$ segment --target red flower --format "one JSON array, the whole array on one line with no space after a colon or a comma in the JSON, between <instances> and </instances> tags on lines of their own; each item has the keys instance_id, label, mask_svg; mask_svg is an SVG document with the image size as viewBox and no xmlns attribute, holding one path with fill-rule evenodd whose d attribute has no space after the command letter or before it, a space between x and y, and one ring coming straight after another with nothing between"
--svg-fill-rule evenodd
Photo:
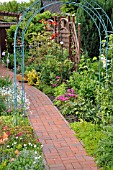
<instances>
[{"instance_id":1,"label":"red flower","mask_svg":"<svg viewBox=\"0 0 113 170\"><path fill-rule=\"evenodd\" d=\"M20 132L20 133L16 135L19 137L24 133Z\"/></svg>"},{"instance_id":2,"label":"red flower","mask_svg":"<svg viewBox=\"0 0 113 170\"><path fill-rule=\"evenodd\" d=\"M9 136L10 135L10 131L8 131L5 133Z\"/></svg>"},{"instance_id":3,"label":"red flower","mask_svg":"<svg viewBox=\"0 0 113 170\"><path fill-rule=\"evenodd\" d=\"M47 24L52 25L52 22L50 21L47 22L49 23Z\"/></svg>"},{"instance_id":4,"label":"red flower","mask_svg":"<svg viewBox=\"0 0 113 170\"><path fill-rule=\"evenodd\" d=\"M58 32L54 33L56 34L52 34L51 39L51 40L58 36Z\"/></svg>"},{"instance_id":5,"label":"red flower","mask_svg":"<svg viewBox=\"0 0 113 170\"><path fill-rule=\"evenodd\" d=\"M55 21L53 21L52 24L56 26L57 26L57 22Z\"/></svg>"},{"instance_id":6,"label":"red flower","mask_svg":"<svg viewBox=\"0 0 113 170\"><path fill-rule=\"evenodd\" d=\"M44 21L42 20L38 21L42 23Z\"/></svg>"}]
</instances>

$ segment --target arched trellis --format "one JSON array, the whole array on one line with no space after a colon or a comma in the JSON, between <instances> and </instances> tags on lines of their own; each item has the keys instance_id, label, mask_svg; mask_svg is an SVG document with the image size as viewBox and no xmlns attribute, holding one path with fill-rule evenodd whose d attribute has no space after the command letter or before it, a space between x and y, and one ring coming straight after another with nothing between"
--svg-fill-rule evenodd
<instances>
[{"instance_id":1,"label":"arched trellis","mask_svg":"<svg viewBox=\"0 0 113 170\"><path fill-rule=\"evenodd\" d=\"M113 26L108 16L104 10L98 4L92 0L90 3L86 0L84 0L84 3L82 4L75 2L77 1L69 2L60 2L62 1L57 2L53 0L50 4L46 5L43 7L41 7L41 1L39 0L37 0L28 8L27 9L23 14L20 19L16 27L15 33L14 36L14 105L15 111L16 113L17 105L17 86L16 73L17 75L16 66L16 62L18 45L17 42L19 30L20 26L25 22L23 22L28 13L28 12L32 12L32 15L27 19L25 27L23 24L23 28L22 30L20 35L19 33L21 43L20 44L20 54L21 58L22 74L23 79L22 84L22 106L24 114L25 114L24 106L25 102L25 98L24 81L24 37L27 29L30 23L35 16L44 9L50 6L57 4L69 4L80 7L81 8L88 14L94 23L98 31L100 43L100 56L102 53L102 40L101 36L100 25L102 26L106 39L106 59L107 59L109 47L108 49L108 34L110 31L113 32ZM111 31L107 30L107 27L103 18L103 16L104 14L104 16L111 27ZM98 8L102 11L103 15L99 15L101 14L98 12ZM97 24L95 19L98 19L99 23L99 25ZM94 8L93 5L94 3L97 7L97 8ZM106 76L107 74L107 63L106 65ZM100 74L99 76L99 82L100 80Z\"/></svg>"}]
</instances>

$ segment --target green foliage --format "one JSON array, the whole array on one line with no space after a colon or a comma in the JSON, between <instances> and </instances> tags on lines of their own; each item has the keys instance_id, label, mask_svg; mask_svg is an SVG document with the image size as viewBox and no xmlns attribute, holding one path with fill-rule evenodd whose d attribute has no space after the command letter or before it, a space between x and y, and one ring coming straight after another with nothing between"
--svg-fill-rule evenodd
<instances>
[{"instance_id":1,"label":"green foliage","mask_svg":"<svg viewBox=\"0 0 113 170\"><path fill-rule=\"evenodd\" d=\"M0 9L1 11L12 12L20 13L24 12L27 8L28 7L35 1L33 0L28 1L30 2L18 2L15 0L14 0L7 2L2 2L4 3L0 2ZM5 20L9 20L9 17L5 17ZM13 17L11 18L10 16L10 20L11 22L13 18L14 19Z\"/></svg>"},{"instance_id":2,"label":"green foliage","mask_svg":"<svg viewBox=\"0 0 113 170\"><path fill-rule=\"evenodd\" d=\"M2 87L6 87L12 84L12 82L9 76L7 77L0 77L0 89Z\"/></svg>"},{"instance_id":3,"label":"green foliage","mask_svg":"<svg viewBox=\"0 0 113 170\"><path fill-rule=\"evenodd\" d=\"M2 112L6 110L6 108L3 97L1 95L0 93L0 116Z\"/></svg>"},{"instance_id":4,"label":"green foliage","mask_svg":"<svg viewBox=\"0 0 113 170\"><path fill-rule=\"evenodd\" d=\"M64 81L71 75L71 71L73 66L73 64L68 58L68 52L66 49L62 49L62 47L50 39L50 33L46 32L42 33L44 34L39 34L33 38L30 50L29 49L29 54L30 56L27 62L26 63L28 66L26 70L28 70L34 67L36 71L40 73L40 87L39 87L41 90L44 84L49 85L53 87L55 87L59 85ZM37 44L40 42L39 46L32 45L34 41L36 45ZM29 67L29 65L31 62L31 60L33 64ZM55 78L57 77L60 77L60 79Z\"/></svg>"},{"instance_id":5,"label":"green foliage","mask_svg":"<svg viewBox=\"0 0 113 170\"><path fill-rule=\"evenodd\" d=\"M75 14L76 16L77 23L81 23L81 35L82 45L83 51L87 51L90 57L98 56L99 54L99 37L98 30L95 24L95 21L98 26L99 24L99 20L95 18L93 22L92 18L87 14L87 11L90 15L94 16L94 15L91 11L86 8L90 6L85 2L87 1L81 0L77 0L76 3L77 1L76 5L70 5L64 4L62 8L62 10L64 13L68 13ZM109 0L95 0L105 11L111 20L111 23L113 20L113 1ZM108 23L107 25L107 21L101 10L98 10L98 11L102 16L103 19L104 17L104 21L107 26L107 28L110 32L111 31L111 27ZM98 7L92 2L94 1L87 0L88 2L92 4L94 8ZM104 36L104 32L102 27L101 25L100 29L103 35L102 36L103 40L105 38ZM85 4L86 7L83 6L86 10L86 11L82 9L82 6L80 8L80 4L83 5ZM67 2L67 0L64 0L62 1ZM73 2L72 0L69 2ZM94 12L95 14L95 11Z\"/></svg>"},{"instance_id":6,"label":"green foliage","mask_svg":"<svg viewBox=\"0 0 113 170\"><path fill-rule=\"evenodd\" d=\"M82 141L83 145L88 153L89 154L93 156L94 156L95 152L96 149L97 151L99 141L106 135L102 133L104 132L103 131L102 128L95 124L90 123L92 122L88 122L82 121L84 122L75 122L70 124L71 128L75 131L77 137Z\"/></svg>"},{"instance_id":7,"label":"green foliage","mask_svg":"<svg viewBox=\"0 0 113 170\"><path fill-rule=\"evenodd\" d=\"M43 93L48 95L49 96L53 96L54 92L53 86L52 88L51 86L46 84L40 83L40 86L37 88L40 89L42 92L43 90Z\"/></svg>"},{"instance_id":8,"label":"green foliage","mask_svg":"<svg viewBox=\"0 0 113 170\"><path fill-rule=\"evenodd\" d=\"M57 96L63 95L66 91L66 87L67 87L66 83L63 82L62 84L57 87L55 87L54 91L54 95Z\"/></svg>"},{"instance_id":9,"label":"green foliage","mask_svg":"<svg viewBox=\"0 0 113 170\"><path fill-rule=\"evenodd\" d=\"M29 150L23 149L23 151L20 151L18 158L15 158L15 161L8 164L7 168L9 168L17 170L21 170L27 168L25 169L34 170L43 170L45 169L42 161L42 157L37 153L33 151L35 150Z\"/></svg>"},{"instance_id":10,"label":"green foliage","mask_svg":"<svg viewBox=\"0 0 113 170\"><path fill-rule=\"evenodd\" d=\"M113 126L107 126L106 128L105 126L104 133L105 137L103 138L101 138L100 142L99 140L98 148L95 153L97 162L100 167L103 167L104 170L112 170L113 168L113 155L112 157L113 153Z\"/></svg>"},{"instance_id":11,"label":"green foliage","mask_svg":"<svg viewBox=\"0 0 113 170\"><path fill-rule=\"evenodd\" d=\"M108 82L105 81L105 71L100 60L100 72L98 72L98 62L95 56L92 60L88 59L83 56L82 55L81 59L78 72L73 72L72 74L66 82L66 88L73 88L78 96L74 101L70 97L68 100L64 101L55 100L57 101L54 103L59 106L61 110L63 115L75 115L80 121L80 119L93 122L105 124L111 124L113 117L112 109L113 103L113 89L108 80ZM60 86L57 88L55 88L57 93L55 93L56 99L57 99L59 95L66 95L65 94L65 92L62 94L59 93L57 91L62 91ZM98 77L100 75L101 82L99 82Z\"/></svg>"},{"instance_id":12,"label":"green foliage","mask_svg":"<svg viewBox=\"0 0 113 170\"><path fill-rule=\"evenodd\" d=\"M10 83L12 83L10 78L8 77L0 77L0 89L4 87L8 87L8 86L12 84ZM4 95L4 98L1 94L1 89L0 92L0 115L3 114L1 113L6 111L6 105L5 101L4 101L6 97Z\"/></svg>"}]
</instances>

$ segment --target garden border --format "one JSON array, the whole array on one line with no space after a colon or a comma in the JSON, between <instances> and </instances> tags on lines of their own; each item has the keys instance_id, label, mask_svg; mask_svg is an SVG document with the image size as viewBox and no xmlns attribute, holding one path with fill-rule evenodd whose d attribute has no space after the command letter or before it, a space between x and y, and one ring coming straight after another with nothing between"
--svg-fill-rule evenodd
<instances>
[{"instance_id":1,"label":"garden border","mask_svg":"<svg viewBox=\"0 0 113 170\"><path fill-rule=\"evenodd\" d=\"M16 27L16 28L14 36L14 108L16 113L17 105L17 82L16 73L17 75L16 66L16 62L18 45L17 42L18 38L19 28L21 25L22 24L24 24L24 22L23 22L27 14L32 11L33 13L28 19L26 23L26 25L23 25L23 29L20 37L21 39L20 51L20 55L22 59L21 63L22 67L22 78L23 76L22 85L22 106L23 114L25 114L24 105L25 101L25 97L24 80L24 69L25 71L24 64L24 37L27 29L32 19L40 12L47 7L57 4L69 4L80 7L81 8L88 14L93 21L97 29L99 34L100 44L100 57L102 53L102 41L100 29L100 26L101 24L105 33L106 43L105 41L106 47L106 51L105 49L106 55L106 62L107 64L108 52L109 49L108 44L108 33L111 32L107 30L107 27L102 17L102 15L100 15L97 9L101 9L101 10L109 23L111 26L112 33L113 31L113 26L108 16L104 10L98 4L92 0L91 2L97 5L98 8L94 8L93 5L86 0L82 0L84 1L84 4L77 3L76 1L68 2L60 2L62 1L57 2L53 0L54 1L50 1L51 3L42 7L41 6L41 0L37 0L28 8L26 10L23 14L18 23ZM108 67L106 63L106 79L108 75ZM98 26L95 20L95 16L99 21L99 25ZM99 83L100 81L100 69L99 71ZM100 61L99 63L99 70L100 68Z\"/></svg>"}]
</instances>

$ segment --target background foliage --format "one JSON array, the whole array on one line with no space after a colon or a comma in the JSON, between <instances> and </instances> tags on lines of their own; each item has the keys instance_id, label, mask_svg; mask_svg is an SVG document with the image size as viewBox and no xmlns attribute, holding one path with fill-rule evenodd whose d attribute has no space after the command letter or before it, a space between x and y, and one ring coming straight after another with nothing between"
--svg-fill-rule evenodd
<instances>
[{"instance_id":1,"label":"background foliage","mask_svg":"<svg viewBox=\"0 0 113 170\"><path fill-rule=\"evenodd\" d=\"M99 54L99 37L97 29L94 23L88 15L83 9L76 6L69 5L65 4L67 5L63 5L62 10L65 13L70 13L75 14L77 21L77 23L81 23L81 29L82 45L83 51L87 51L89 56L91 57L98 56ZM95 0L105 11L111 20L111 23L113 20L113 1L109 0ZM86 1L82 0L76 0L77 3L85 4L83 3ZM111 29L109 25L108 26L107 22L105 18L105 24L106 24L109 31L111 31ZM105 37L104 31L102 34L102 39L106 38ZM92 3L95 8L94 2L93 4L90 0L87 1L91 3ZM98 24L98 20L95 20L97 24ZM101 15L101 11L102 10L98 11ZM102 30L102 27L99 28ZM73 2L73 0L70 1ZM65 1L67 0L63 0ZM86 9L87 11L87 8Z\"/></svg>"}]
</instances>

